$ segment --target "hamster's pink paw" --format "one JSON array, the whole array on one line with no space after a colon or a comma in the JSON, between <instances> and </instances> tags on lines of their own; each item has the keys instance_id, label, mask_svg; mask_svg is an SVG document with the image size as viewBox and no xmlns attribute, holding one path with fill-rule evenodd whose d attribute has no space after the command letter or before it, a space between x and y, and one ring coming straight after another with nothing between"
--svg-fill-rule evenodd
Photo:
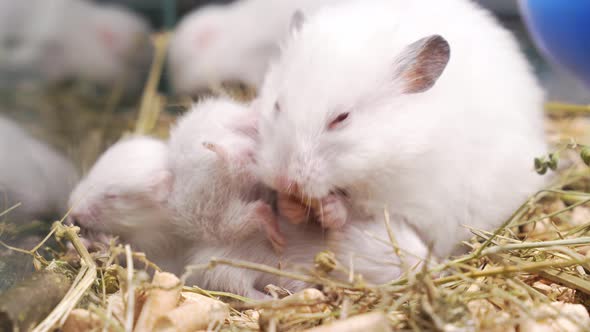
<instances>
[{"instance_id":1,"label":"hamster's pink paw","mask_svg":"<svg viewBox=\"0 0 590 332\"><path fill-rule=\"evenodd\" d=\"M255 209L256 220L259 222L261 227L264 231L268 239L271 243L274 249L278 253L282 253L283 250L286 244L286 240L284 236L281 232L279 227L278 220L273 211L271 206L261 201L256 203L257 205Z\"/></svg>"},{"instance_id":2,"label":"hamster's pink paw","mask_svg":"<svg viewBox=\"0 0 590 332\"><path fill-rule=\"evenodd\" d=\"M321 221L322 227L327 228L331 228L336 229L342 227L346 222L348 216L348 212L344 204L341 199L336 195L331 194L323 198L320 202L321 208L316 211L317 218Z\"/></svg>"},{"instance_id":3,"label":"hamster's pink paw","mask_svg":"<svg viewBox=\"0 0 590 332\"><path fill-rule=\"evenodd\" d=\"M286 194L278 193L277 206L279 214L287 219L290 223L295 224L300 224L305 222L308 220L310 213L309 208L304 205L292 197Z\"/></svg>"}]
</instances>

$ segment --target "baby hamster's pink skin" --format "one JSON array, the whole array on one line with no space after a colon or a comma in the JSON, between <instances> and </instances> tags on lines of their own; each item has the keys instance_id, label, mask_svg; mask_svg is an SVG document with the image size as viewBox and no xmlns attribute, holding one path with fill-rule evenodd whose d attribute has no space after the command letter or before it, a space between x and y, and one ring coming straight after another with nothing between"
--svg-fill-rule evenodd
<instances>
[{"instance_id":1,"label":"baby hamster's pink skin","mask_svg":"<svg viewBox=\"0 0 590 332\"><path fill-rule=\"evenodd\" d=\"M305 21L283 48L281 57L271 68L265 79L257 105L260 114L260 147L256 156L260 178L268 185L283 192L294 186L306 196L321 199L340 191L347 192L340 202L347 207L347 220L341 229L327 231L328 240L344 257L353 248L360 256L381 257L391 250L383 217L384 207L389 211L394 232L408 235L396 237L402 249L419 256L425 253L425 243L433 243L434 255L444 257L456 250L459 243L471 235L462 225L491 230L498 226L529 196L542 187L544 181L532 169L533 158L546 152L542 115L543 94L514 38L497 23L488 12L465 0L434 1L374 0L352 0L319 11ZM399 268L382 269L380 264L359 258L353 266L370 281L391 279L399 275ZM385 241L379 242L367 237L366 230Z\"/></svg>"},{"instance_id":2,"label":"baby hamster's pink skin","mask_svg":"<svg viewBox=\"0 0 590 332\"><path fill-rule=\"evenodd\" d=\"M78 179L78 174L72 163L62 155L46 144L32 137L17 124L10 120L0 117L0 155L3 156L0 165L0 213L18 203L22 204L1 218L13 222L23 223L46 217L56 218L65 214L68 194Z\"/></svg>"},{"instance_id":3,"label":"baby hamster's pink skin","mask_svg":"<svg viewBox=\"0 0 590 332\"><path fill-rule=\"evenodd\" d=\"M184 265L184 255L188 245L175 236L175 230L170 221L174 213L168 208L167 203L173 181L173 177L168 164L168 150L165 142L149 137L137 136L124 139L109 148L99 159L84 178L72 192L69 203L72 209L69 216L70 221L78 225L90 234L103 233L119 236L123 243L129 243L134 250L145 251L148 257L165 270L175 273L180 273Z\"/></svg>"},{"instance_id":4,"label":"baby hamster's pink skin","mask_svg":"<svg viewBox=\"0 0 590 332\"><path fill-rule=\"evenodd\" d=\"M251 172L255 143L256 117L246 106L230 100L222 99L210 99L196 104L188 113L178 120L177 124L172 128L169 142L171 171L176 174L170 199L170 205L177 215L174 221L185 236L196 241L210 243L238 241L249 234L264 231L275 248L279 251L286 243L279 230L276 218L268 201L270 193L261 186Z\"/></svg>"}]
</instances>

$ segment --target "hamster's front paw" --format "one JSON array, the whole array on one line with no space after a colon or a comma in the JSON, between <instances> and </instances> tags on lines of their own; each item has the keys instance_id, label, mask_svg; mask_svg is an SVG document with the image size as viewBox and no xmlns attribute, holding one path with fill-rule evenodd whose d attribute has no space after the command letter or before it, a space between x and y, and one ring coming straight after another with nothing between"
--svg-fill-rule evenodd
<instances>
[{"instance_id":1,"label":"hamster's front paw","mask_svg":"<svg viewBox=\"0 0 590 332\"><path fill-rule=\"evenodd\" d=\"M279 193L277 200L277 206L279 214L287 219L290 223L295 224L300 224L305 222L309 219L310 213L310 208L306 206L299 201L295 198L287 194Z\"/></svg>"},{"instance_id":2,"label":"hamster's front paw","mask_svg":"<svg viewBox=\"0 0 590 332\"><path fill-rule=\"evenodd\" d=\"M331 194L321 199L320 204L320 208L315 211L317 217L321 223L322 227L327 228L331 228L336 229L342 227L346 222L348 216L348 212L341 198L333 194Z\"/></svg>"},{"instance_id":3,"label":"hamster's front paw","mask_svg":"<svg viewBox=\"0 0 590 332\"><path fill-rule=\"evenodd\" d=\"M260 224L261 227L264 231L268 239L271 243L275 251L280 254L283 250L286 244L286 240L284 236L281 232L279 227L278 220L273 211L271 206L261 201L254 204L258 204L255 209L256 219Z\"/></svg>"}]
</instances>

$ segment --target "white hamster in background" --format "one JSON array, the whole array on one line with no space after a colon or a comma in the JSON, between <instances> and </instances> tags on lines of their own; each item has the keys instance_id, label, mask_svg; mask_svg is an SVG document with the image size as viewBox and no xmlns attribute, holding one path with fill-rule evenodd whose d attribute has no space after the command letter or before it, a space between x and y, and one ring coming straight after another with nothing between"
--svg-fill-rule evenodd
<instances>
[{"instance_id":1,"label":"white hamster in background","mask_svg":"<svg viewBox=\"0 0 590 332\"><path fill-rule=\"evenodd\" d=\"M18 203L22 204L1 218L12 222L25 223L41 218L54 218L63 216L66 211L68 195L78 179L78 174L72 163L62 155L46 144L32 137L17 124L10 120L0 117L0 213Z\"/></svg>"},{"instance_id":2,"label":"white hamster in background","mask_svg":"<svg viewBox=\"0 0 590 332\"><path fill-rule=\"evenodd\" d=\"M170 45L169 56L170 75L176 92L180 94L194 95L212 85L227 82L239 82L254 87L259 87L270 60L278 56L280 43L287 37L291 17L296 10L301 9L312 11L331 3L345 0L241 0L227 5L210 5L196 10L183 18L176 29Z\"/></svg>"},{"instance_id":3,"label":"white hamster in background","mask_svg":"<svg viewBox=\"0 0 590 332\"><path fill-rule=\"evenodd\" d=\"M65 19L58 30L58 33L50 38L58 38L52 54L44 54L42 69L47 70L49 77L53 79L74 78L82 79L103 84L112 84L123 77L127 80L127 84L140 89L140 81L149 66L153 52L149 34L150 29L147 23L136 14L122 7L111 5L94 5L85 3L79 6L79 11L68 14L60 13L59 8L54 8L55 19ZM57 71L51 70L57 66ZM68 2L68 6L74 5Z\"/></svg>"},{"instance_id":4,"label":"white hamster in background","mask_svg":"<svg viewBox=\"0 0 590 332\"><path fill-rule=\"evenodd\" d=\"M157 139L144 136L139 136L124 139L110 147L98 160L88 173L71 193L69 203L72 210L69 215L70 222L79 225L85 235L104 239L103 234L118 235L123 243L129 243L134 250L146 252L148 258L164 269L174 273L181 273L184 266L184 255L187 245L180 239L174 236L174 229L170 221L173 214L168 207L167 203L173 180L168 164L168 149L165 143Z\"/></svg>"},{"instance_id":5,"label":"white hamster in background","mask_svg":"<svg viewBox=\"0 0 590 332\"><path fill-rule=\"evenodd\" d=\"M150 63L153 50L149 36L150 30L148 25L142 18L125 8L113 5L98 5L84 1L70 0L55 0L51 1L23 0L28 3L27 14L23 17L22 30L19 34L11 34L10 47L11 57L4 62L19 70L36 70L43 80L53 82L69 79L80 79L104 85L112 84L125 75L128 84L134 89L139 87ZM14 12L23 12L17 4L10 4L7 8ZM9 26L16 26L17 21Z\"/></svg>"},{"instance_id":6,"label":"white hamster in background","mask_svg":"<svg viewBox=\"0 0 590 332\"><path fill-rule=\"evenodd\" d=\"M533 157L546 153L542 112L543 94L513 36L499 25L488 12L467 0L430 1L424 0L356 0L320 10L300 24L294 24L293 36L269 71L257 103L260 113L260 144L256 158L261 180L281 192L294 185L307 196L321 199L343 190L348 197L339 197L349 205L349 218L342 230L328 230L329 245L340 248L341 253L355 248L360 255L382 257L391 250L383 220L384 206L389 210L394 231L412 234L409 238L397 236L400 247L413 254L423 254L427 243L432 243L435 256L445 257L457 249L460 242L471 235L462 225L489 230L498 226L530 195L542 187L544 180L532 170ZM356 259L355 270L364 274L368 281L387 281L399 275L399 268L386 268L369 260ZM365 229L384 239L384 243L366 237Z\"/></svg>"},{"instance_id":7,"label":"white hamster in background","mask_svg":"<svg viewBox=\"0 0 590 332\"><path fill-rule=\"evenodd\" d=\"M175 176L169 203L175 214L174 222L184 235L193 240L206 243L235 242L253 233L264 231L273 245L280 250L284 245L284 239L279 230L277 220L270 204L270 191L264 188L252 174L252 170L256 136L256 123L257 119L247 106L227 99L208 99L197 104L179 120L171 130L169 142L171 171Z\"/></svg>"},{"instance_id":8,"label":"white hamster in background","mask_svg":"<svg viewBox=\"0 0 590 332\"><path fill-rule=\"evenodd\" d=\"M32 44L34 28L31 23L36 8L39 7L40 0L26 0L20 1L4 0L0 0L0 61L1 79L12 79L31 74L35 71L32 67L34 61Z\"/></svg>"}]
</instances>

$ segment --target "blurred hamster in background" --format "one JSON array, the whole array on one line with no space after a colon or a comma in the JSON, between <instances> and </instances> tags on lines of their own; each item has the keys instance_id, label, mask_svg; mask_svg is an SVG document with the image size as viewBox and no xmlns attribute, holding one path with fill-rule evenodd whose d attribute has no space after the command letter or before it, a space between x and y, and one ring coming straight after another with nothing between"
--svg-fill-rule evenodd
<instances>
[{"instance_id":1,"label":"blurred hamster in background","mask_svg":"<svg viewBox=\"0 0 590 332\"><path fill-rule=\"evenodd\" d=\"M262 182L281 192L322 201L328 197L331 210L338 198L348 210L348 219L342 228L327 230L329 245L338 253L357 252L354 268L371 282L384 282L399 276L384 222L384 207L391 213L391 225L402 250L424 258L431 243L434 257L444 258L458 250L460 242L472 236L464 225L482 229L494 229L530 195L543 186L545 180L533 171L532 160L546 152L543 117L543 94L514 37L497 23L488 11L467 0L430 1L426 0L353 0L318 11L307 20L296 19L291 39L283 49L280 59L271 66L256 104L262 114L259 127L260 145L256 158ZM369 257L391 258L391 264L376 264ZM367 237L367 232L383 238L383 243Z\"/></svg>"},{"instance_id":2,"label":"blurred hamster in background","mask_svg":"<svg viewBox=\"0 0 590 332\"><path fill-rule=\"evenodd\" d=\"M103 85L111 85L124 77L130 90L140 87L151 60L153 49L149 36L150 28L142 18L125 8L114 5L96 5L90 2L74 0L18 0L0 0L0 72L28 77L32 76L49 83L53 83L71 79L87 81Z\"/></svg>"},{"instance_id":3,"label":"blurred hamster in background","mask_svg":"<svg viewBox=\"0 0 590 332\"><path fill-rule=\"evenodd\" d=\"M278 55L281 42L287 37L291 18L296 10L302 9L309 13L328 4L346 0L290 0L286 1L266 0L241 0L227 5L209 5L196 10L182 19L176 29L170 45L168 61L170 66L172 83L176 93L184 95L196 95L209 87L228 82L239 82L255 88L260 86L270 60Z\"/></svg>"},{"instance_id":4,"label":"blurred hamster in background","mask_svg":"<svg viewBox=\"0 0 590 332\"><path fill-rule=\"evenodd\" d=\"M69 193L78 180L78 174L72 163L56 151L44 143L34 138L13 121L0 117L0 214L17 203L21 205L0 218L13 223L25 223L44 218L61 218L66 212Z\"/></svg>"}]
</instances>

